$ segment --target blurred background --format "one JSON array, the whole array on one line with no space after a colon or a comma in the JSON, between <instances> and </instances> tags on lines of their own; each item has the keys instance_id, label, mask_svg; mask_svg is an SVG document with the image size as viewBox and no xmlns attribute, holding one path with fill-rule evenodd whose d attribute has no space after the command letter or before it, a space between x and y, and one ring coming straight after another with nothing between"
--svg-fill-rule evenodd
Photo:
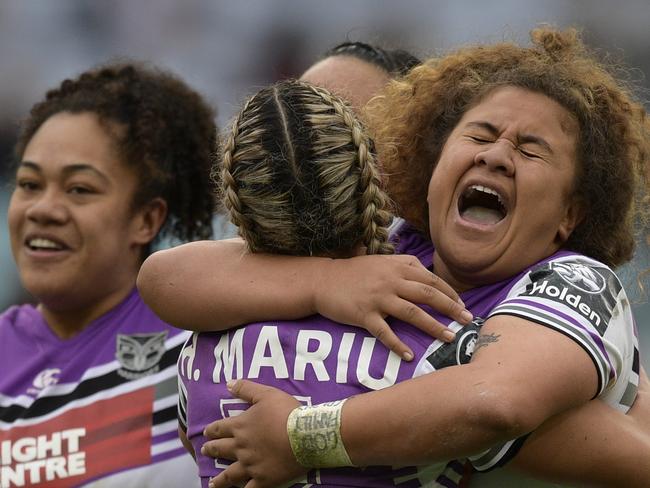
<instances>
[{"instance_id":1,"label":"blurred background","mask_svg":"<svg viewBox=\"0 0 650 488\"><path fill-rule=\"evenodd\" d=\"M0 0L0 308L30 300L19 284L11 256L6 226L6 210L11 189L12 148L21 119L46 90L90 67L112 59L124 57L147 61L174 71L205 96L217 108L219 125L223 127L246 95L275 80L299 74L329 48L345 40L367 41L391 48L404 48L423 58L464 43L506 40L527 41L529 30L540 23L580 27L589 46L609 54L611 60L625 65L641 99L649 101L650 83L644 74L650 73L650 38L646 32L650 23L650 2L644 0L505 0L489 2L475 0L203 0ZM620 271L634 304L647 368L650 362L650 303L638 285L642 271L650 268L650 252L644 236L640 237L636 261Z\"/></svg>"}]
</instances>

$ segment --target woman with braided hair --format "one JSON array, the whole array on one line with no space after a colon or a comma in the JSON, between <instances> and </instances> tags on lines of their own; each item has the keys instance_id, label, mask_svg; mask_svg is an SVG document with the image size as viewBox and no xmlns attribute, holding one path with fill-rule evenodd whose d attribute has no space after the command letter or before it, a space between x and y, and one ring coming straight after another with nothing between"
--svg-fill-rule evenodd
<instances>
[{"instance_id":1,"label":"woman with braided hair","mask_svg":"<svg viewBox=\"0 0 650 488\"><path fill-rule=\"evenodd\" d=\"M160 320L142 301L134 285L139 267L163 228L173 239L186 240L210 237L213 198L209 175L216 142L214 113L201 96L172 74L140 64L111 64L88 71L48 92L43 100L34 105L22 129L16 149L16 182L8 212L12 249L24 287L35 297L37 305L13 306L0 316L0 486L101 486L106 487L189 486L195 466L177 438L176 406L177 402L176 360L187 335Z\"/></svg>"},{"instance_id":2,"label":"woman with braided hair","mask_svg":"<svg viewBox=\"0 0 650 488\"><path fill-rule=\"evenodd\" d=\"M236 118L224 142L218 181L224 205L251 253L259 253L342 258L357 255L392 254L393 246L388 240L387 226L390 222L390 201L386 194L376 165L372 142L349 106L326 90L301 81L284 81L262 90L250 99ZM369 334L357 328L335 323L318 315L301 320L263 321L246 325L228 332L195 334L182 351L179 362L181 437L189 439L188 449L196 454L203 487L226 466L201 454L204 426L218 418L227 418L245 407L229 394L226 383L233 378L242 376L284 389L307 404L331 401L341 397L374 390L417 375L414 361L400 366L399 357L388 351ZM376 467L370 470L322 470L316 478L311 475L306 482L318 485L371 486L393 486L393 480L409 470ZM423 353L433 340L426 334L396 320L392 325L418 353ZM354 341L361 341L361 346L351 346Z\"/></svg>"}]
</instances>

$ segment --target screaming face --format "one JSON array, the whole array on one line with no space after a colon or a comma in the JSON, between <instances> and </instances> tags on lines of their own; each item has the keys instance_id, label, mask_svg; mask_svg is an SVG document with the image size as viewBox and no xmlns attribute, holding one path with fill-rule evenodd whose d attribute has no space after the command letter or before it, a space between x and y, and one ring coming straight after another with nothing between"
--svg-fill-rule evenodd
<instances>
[{"instance_id":1,"label":"screaming face","mask_svg":"<svg viewBox=\"0 0 650 488\"><path fill-rule=\"evenodd\" d=\"M431 237L436 249L434 264L436 272L460 290L505 279L557 251L568 238L579 219L579 210L572 197L576 165L576 140L578 125L572 115L561 105L543 94L511 86L496 88L465 113L446 141L430 182L428 196Z\"/></svg>"}]
</instances>

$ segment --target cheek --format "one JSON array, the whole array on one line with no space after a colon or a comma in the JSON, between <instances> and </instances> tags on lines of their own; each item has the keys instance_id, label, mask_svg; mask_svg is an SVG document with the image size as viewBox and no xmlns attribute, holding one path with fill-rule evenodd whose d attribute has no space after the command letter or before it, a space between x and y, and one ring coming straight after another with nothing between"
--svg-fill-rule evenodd
<instances>
[{"instance_id":1,"label":"cheek","mask_svg":"<svg viewBox=\"0 0 650 488\"><path fill-rule=\"evenodd\" d=\"M23 220L24 211L16 201L12 196L7 213L7 219L10 239L13 244L14 239L18 239L18 235L17 235L20 225Z\"/></svg>"}]
</instances>

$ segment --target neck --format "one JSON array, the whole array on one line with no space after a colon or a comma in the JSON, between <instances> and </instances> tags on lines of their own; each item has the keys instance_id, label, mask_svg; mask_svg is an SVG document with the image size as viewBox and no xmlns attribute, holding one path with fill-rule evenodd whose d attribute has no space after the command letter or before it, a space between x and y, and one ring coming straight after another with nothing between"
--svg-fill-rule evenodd
<instances>
[{"instance_id":1,"label":"neck","mask_svg":"<svg viewBox=\"0 0 650 488\"><path fill-rule=\"evenodd\" d=\"M436 275L442 279L454 289L458 294L468 290L479 286L477 282L456 273L453 273L441 259L438 254L434 251L433 260L433 268Z\"/></svg>"},{"instance_id":2,"label":"neck","mask_svg":"<svg viewBox=\"0 0 650 488\"><path fill-rule=\"evenodd\" d=\"M93 322L120 304L129 294L133 290L133 286L125 287L119 289L97 300L93 300L87 304L75 304L64 306L59 306L55 304L48 304L41 302L37 307L42 314L46 322L56 336L62 339L69 339L77 335Z\"/></svg>"}]
</instances>

